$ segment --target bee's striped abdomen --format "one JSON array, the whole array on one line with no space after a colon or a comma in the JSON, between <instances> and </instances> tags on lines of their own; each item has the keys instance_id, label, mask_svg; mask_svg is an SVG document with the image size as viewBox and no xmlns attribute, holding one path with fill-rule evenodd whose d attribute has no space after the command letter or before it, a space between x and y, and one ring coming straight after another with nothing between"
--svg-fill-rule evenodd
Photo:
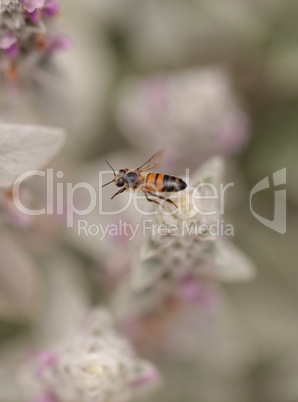
<instances>
[{"instance_id":1,"label":"bee's striped abdomen","mask_svg":"<svg viewBox=\"0 0 298 402\"><path fill-rule=\"evenodd\" d=\"M183 190L187 187L186 183L181 179L177 177L168 175L164 174L166 175L163 175L163 183L162 187L161 192L175 192Z\"/></svg>"},{"instance_id":2,"label":"bee's striped abdomen","mask_svg":"<svg viewBox=\"0 0 298 402\"><path fill-rule=\"evenodd\" d=\"M160 173L147 173L144 178L143 185L143 189L148 191L155 192L173 192L180 191L186 188L186 183L182 179L172 176Z\"/></svg>"}]
</instances>

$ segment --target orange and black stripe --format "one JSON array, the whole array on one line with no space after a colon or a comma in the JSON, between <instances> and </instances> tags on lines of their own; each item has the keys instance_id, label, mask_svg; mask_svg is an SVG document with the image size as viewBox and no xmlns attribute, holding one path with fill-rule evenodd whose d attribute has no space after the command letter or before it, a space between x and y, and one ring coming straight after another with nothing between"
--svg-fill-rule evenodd
<instances>
[{"instance_id":1,"label":"orange and black stripe","mask_svg":"<svg viewBox=\"0 0 298 402\"><path fill-rule=\"evenodd\" d=\"M174 176L166 175L168 174L154 173L147 173L146 176L144 184L145 189L150 190L148 191L169 192L175 192L183 190L187 187L186 183L181 179Z\"/></svg>"},{"instance_id":2,"label":"orange and black stripe","mask_svg":"<svg viewBox=\"0 0 298 402\"><path fill-rule=\"evenodd\" d=\"M153 173L148 173L146 176L145 182L145 186L147 186L149 178L152 174ZM149 185L151 182L152 181L149 181Z\"/></svg>"}]
</instances>

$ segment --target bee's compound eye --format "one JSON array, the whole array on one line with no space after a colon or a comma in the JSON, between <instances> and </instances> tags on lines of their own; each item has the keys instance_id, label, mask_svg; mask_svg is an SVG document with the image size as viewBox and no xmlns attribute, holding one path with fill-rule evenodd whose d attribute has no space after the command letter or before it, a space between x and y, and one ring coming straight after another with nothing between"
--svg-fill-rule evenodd
<instances>
[{"instance_id":1,"label":"bee's compound eye","mask_svg":"<svg viewBox=\"0 0 298 402\"><path fill-rule=\"evenodd\" d=\"M124 185L124 180L125 179L121 178L117 181L116 186L121 187Z\"/></svg>"}]
</instances>

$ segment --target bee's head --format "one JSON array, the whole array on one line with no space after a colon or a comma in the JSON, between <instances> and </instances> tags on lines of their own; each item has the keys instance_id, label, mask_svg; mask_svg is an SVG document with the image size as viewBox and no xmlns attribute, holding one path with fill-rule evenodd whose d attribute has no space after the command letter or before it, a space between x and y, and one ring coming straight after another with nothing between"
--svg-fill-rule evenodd
<instances>
[{"instance_id":1,"label":"bee's head","mask_svg":"<svg viewBox=\"0 0 298 402\"><path fill-rule=\"evenodd\" d=\"M123 187L125 182L124 176L126 172L127 169L120 169L116 174L114 180L116 186L119 187Z\"/></svg>"},{"instance_id":2,"label":"bee's head","mask_svg":"<svg viewBox=\"0 0 298 402\"><path fill-rule=\"evenodd\" d=\"M116 172L115 171L109 163L107 160L106 162L110 167L112 170L115 177L114 178L114 179L107 183L102 186L103 187L111 183L116 183L114 184L118 187L123 187L125 183L125 175L128 170L127 168L125 169L121 169Z\"/></svg>"}]
</instances>

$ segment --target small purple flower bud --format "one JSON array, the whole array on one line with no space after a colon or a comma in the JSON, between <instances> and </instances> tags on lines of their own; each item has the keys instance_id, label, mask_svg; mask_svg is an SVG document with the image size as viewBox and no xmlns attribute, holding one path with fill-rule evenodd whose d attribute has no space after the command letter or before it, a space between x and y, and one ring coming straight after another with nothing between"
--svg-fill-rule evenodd
<instances>
[{"instance_id":1,"label":"small purple flower bud","mask_svg":"<svg viewBox=\"0 0 298 402\"><path fill-rule=\"evenodd\" d=\"M5 49L4 51L8 58L12 59L16 58L19 54L19 47L17 43L13 44L10 48Z\"/></svg>"},{"instance_id":2,"label":"small purple flower bud","mask_svg":"<svg viewBox=\"0 0 298 402\"><path fill-rule=\"evenodd\" d=\"M14 35L10 32L8 31L6 31L1 35L0 40L0 48L3 49L9 49L12 45L16 44L17 40L16 36Z\"/></svg>"},{"instance_id":3,"label":"small purple flower bud","mask_svg":"<svg viewBox=\"0 0 298 402\"><path fill-rule=\"evenodd\" d=\"M37 24L40 20L40 11L37 9L36 9L32 12L30 12L26 11L25 13L25 17L31 21L32 23Z\"/></svg>"},{"instance_id":4,"label":"small purple flower bud","mask_svg":"<svg viewBox=\"0 0 298 402\"><path fill-rule=\"evenodd\" d=\"M60 35L49 39L48 54L52 54L56 52L57 51L67 49L71 47L72 43L71 39L68 36L64 35Z\"/></svg>"},{"instance_id":5,"label":"small purple flower bud","mask_svg":"<svg viewBox=\"0 0 298 402\"><path fill-rule=\"evenodd\" d=\"M32 13L34 10L43 8L45 0L22 0L22 3L25 9L30 13Z\"/></svg>"},{"instance_id":6,"label":"small purple flower bud","mask_svg":"<svg viewBox=\"0 0 298 402\"><path fill-rule=\"evenodd\" d=\"M212 306L216 300L216 296L213 290L206 285L201 283L192 275L187 275L181 280L179 288L179 292L181 297L186 301L191 302L198 303L205 306L205 307Z\"/></svg>"},{"instance_id":7,"label":"small purple flower bud","mask_svg":"<svg viewBox=\"0 0 298 402\"><path fill-rule=\"evenodd\" d=\"M154 385L160 381L160 375L158 371L152 366L150 371L149 371L145 373L133 382L132 386L135 388L144 387Z\"/></svg>"},{"instance_id":8,"label":"small purple flower bud","mask_svg":"<svg viewBox=\"0 0 298 402\"><path fill-rule=\"evenodd\" d=\"M42 377L45 371L53 367L57 362L57 358L55 354L51 352L45 351L46 352L42 352L38 357L38 365L36 373L37 377L40 378Z\"/></svg>"},{"instance_id":9,"label":"small purple flower bud","mask_svg":"<svg viewBox=\"0 0 298 402\"><path fill-rule=\"evenodd\" d=\"M57 0L45 0L43 11L43 16L48 17L49 17L53 16L57 14L59 10L59 5Z\"/></svg>"}]
</instances>

